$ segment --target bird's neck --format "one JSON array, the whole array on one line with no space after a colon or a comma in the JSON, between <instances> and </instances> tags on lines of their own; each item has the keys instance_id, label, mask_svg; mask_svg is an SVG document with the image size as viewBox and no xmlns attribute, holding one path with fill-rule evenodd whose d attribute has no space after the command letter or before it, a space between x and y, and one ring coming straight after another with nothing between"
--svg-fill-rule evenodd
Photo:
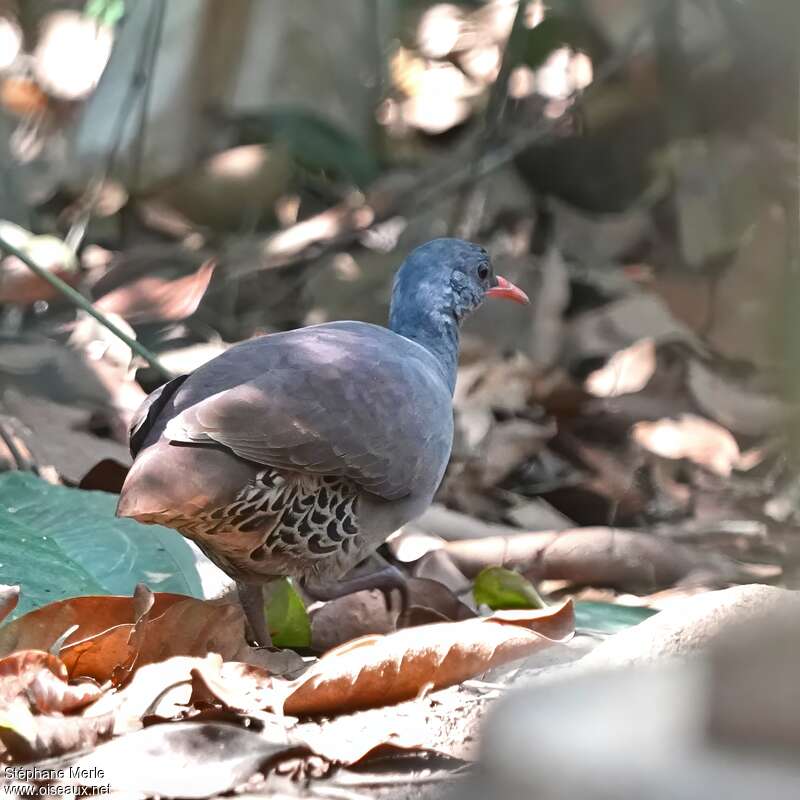
<instances>
[{"instance_id":1,"label":"bird's neck","mask_svg":"<svg viewBox=\"0 0 800 800\"><path fill-rule=\"evenodd\" d=\"M455 386L458 362L459 342L459 326L454 316L448 311L442 309L419 307L410 312L393 302L390 312L390 330L420 344L434 356L441 369L443 377L452 394Z\"/></svg>"}]
</instances>

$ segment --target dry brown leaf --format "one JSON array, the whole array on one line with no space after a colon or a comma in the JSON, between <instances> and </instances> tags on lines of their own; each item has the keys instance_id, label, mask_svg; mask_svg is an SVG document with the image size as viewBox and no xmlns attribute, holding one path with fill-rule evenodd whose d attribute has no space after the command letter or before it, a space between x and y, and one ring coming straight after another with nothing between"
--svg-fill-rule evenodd
<instances>
[{"instance_id":1,"label":"dry brown leaf","mask_svg":"<svg viewBox=\"0 0 800 800\"><path fill-rule=\"evenodd\" d=\"M220 653L223 658L232 658L244 648L244 617L238 605L219 601L203 601L177 594L154 593L153 606L136 636L132 637L136 620L141 614L133 597L93 596L72 598L54 603L29 613L0 630L0 655L23 649L47 649L72 626L79 626L67 638L60 654L71 677L86 676L101 682L109 680L116 668L135 662L136 666L160 661L175 655L205 655L210 652Z\"/></svg>"},{"instance_id":2,"label":"dry brown leaf","mask_svg":"<svg viewBox=\"0 0 800 800\"><path fill-rule=\"evenodd\" d=\"M79 757L71 765L83 776L80 782L90 788L89 795L106 792L127 797L205 798L233 794L233 790L243 785L259 770L266 772L276 760L289 755L306 755L307 748L286 744L285 740L274 742L254 731L231 724L189 721L150 726L107 743Z\"/></svg>"},{"instance_id":3,"label":"dry brown leaf","mask_svg":"<svg viewBox=\"0 0 800 800\"><path fill-rule=\"evenodd\" d=\"M89 704L98 697L101 691L95 684L87 683L72 685L67 683L67 670L62 661L51 654L35 650L27 650L15 653L0 659L0 700L4 704L10 704L19 697L26 696L33 710L40 713L69 713Z\"/></svg>"},{"instance_id":4,"label":"dry brown leaf","mask_svg":"<svg viewBox=\"0 0 800 800\"><path fill-rule=\"evenodd\" d=\"M443 688L475 676L491 668L528 655L557 641L564 641L572 635L574 628L573 605L568 601L560 606L542 611L503 611L484 618L428 625L400 631L384 636L363 637L327 653L298 679L289 685L283 708L289 714L341 713L358 709L392 704L415 697L423 686L430 684L435 689Z\"/></svg>"},{"instance_id":5,"label":"dry brown leaf","mask_svg":"<svg viewBox=\"0 0 800 800\"><path fill-rule=\"evenodd\" d=\"M331 718L300 722L288 731L292 740L304 742L316 753L331 761L343 764L353 764L371 756L388 751L390 757L393 750L422 750L432 753L439 753L457 759L473 760L477 758L480 725L486 714L488 701L484 695L456 685L423 698L417 698L391 706L369 709Z\"/></svg>"},{"instance_id":6,"label":"dry brown leaf","mask_svg":"<svg viewBox=\"0 0 800 800\"><path fill-rule=\"evenodd\" d=\"M238 603L219 601L204 601L186 597L171 606L159 617L153 610L147 624L137 664L154 663L175 655L205 655L209 653L219 653L225 661L239 653L245 643L245 622L242 610Z\"/></svg>"},{"instance_id":7,"label":"dry brown leaf","mask_svg":"<svg viewBox=\"0 0 800 800\"><path fill-rule=\"evenodd\" d=\"M481 465L481 483L486 489L499 484L520 466L543 449L548 440L556 434L555 424L540 425L526 419L512 419L493 426L488 435Z\"/></svg>"},{"instance_id":8,"label":"dry brown leaf","mask_svg":"<svg viewBox=\"0 0 800 800\"><path fill-rule=\"evenodd\" d=\"M84 474L78 485L80 489L91 491L103 491L116 494L120 493L129 469L127 466L112 458L103 458Z\"/></svg>"},{"instance_id":9,"label":"dry brown leaf","mask_svg":"<svg viewBox=\"0 0 800 800\"><path fill-rule=\"evenodd\" d=\"M256 711L279 709L282 696L280 690L286 682L277 679L266 670L254 665L237 662L215 663L208 660L202 663L194 665L191 670L192 686L191 702L194 706L200 703L214 701L221 703L225 707L241 713L252 713Z\"/></svg>"},{"instance_id":10,"label":"dry brown leaf","mask_svg":"<svg viewBox=\"0 0 800 800\"><path fill-rule=\"evenodd\" d=\"M442 620L459 621L474 618L476 615L474 611L462 602L446 584L438 580L419 576L408 578L407 584L409 596L408 610L419 609L427 609L436 612ZM466 580L465 576L461 575L449 559L447 563L452 567L453 572L458 573L462 580ZM431 555L439 555L446 560L446 554L440 551ZM402 618L398 622L398 626L408 623Z\"/></svg>"},{"instance_id":11,"label":"dry brown leaf","mask_svg":"<svg viewBox=\"0 0 800 800\"><path fill-rule=\"evenodd\" d=\"M652 338L657 345L668 342L681 342L701 353L706 352L702 343L686 325L678 321L660 298L646 292L635 292L606 305L582 313L572 319L566 330L565 348L571 360L578 361L598 356L606 357L644 338Z\"/></svg>"},{"instance_id":12,"label":"dry brown leaf","mask_svg":"<svg viewBox=\"0 0 800 800\"><path fill-rule=\"evenodd\" d=\"M25 694L39 672L43 670L49 672L64 683L67 678L66 667L57 657L41 650L24 650L6 656L0 659L0 704L7 705L20 696Z\"/></svg>"},{"instance_id":13,"label":"dry brown leaf","mask_svg":"<svg viewBox=\"0 0 800 800\"><path fill-rule=\"evenodd\" d=\"M115 722L113 732L117 735L139 729L145 716L166 719L176 718L189 707L192 691L192 672L194 668L207 667L213 675L218 673L223 663L218 653L210 653L204 657L176 656L157 663L145 665L136 670L128 684L122 689L108 691L85 710L85 715L96 716L112 712Z\"/></svg>"},{"instance_id":14,"label":"dry brown leaf","mask_svg":"<svg viewBox=\"0 0 800 800\"><path fill-rule=\"evenodd\" d=\"M13 229L12 241L23 253L31 258L44 269L70 285L76 285L81 275L76 270L76 263L74 255L64 242L53 236L46 235L35 236L11 223L1 221L3 233L7 235ZM8 255L0 261L0 303L8 303L26 306L38 301L52 301L60 297L60 293L49 283L37 275L23 262L15 256Z\"/></svg>"},{"instance_id":15,"label":"dry brown leaf","mask_svg":"<svg viewBox=\"0 0 800 800\"><path fill-rule=\"evenodd\" d=\"M690 414L685 414L676 419L665 419L654 422L639 422L633 427L632 434L633 439L644 448L657 455L671 459L687 459L720 476L727 477L737 465L741 454L736 440L728 430L709 420Z\"/></svg>"},{"instance_id":16,"label":"dry brown leaf","mask_svg":"<svg viewBox=\"0 0 800 800\"><path fill-rule=\"evenodd\" d=\"M424 578L438 583L448 588L452 593L457 595L467 591L471 588L471 582L455 565L447 553L442 549L428 551L414 564L413 571L414 578Z\"/></svg>"},{"instance_id":17,"label":"dry brown leaf","mask_svg":"<svg viewBox=\"0 0 800 800\"><path fill-rule=\"evenodd\" d=\"M383 595L376 590L366 590L352 593L325 603L310 612L311 632L311 643L314 650L320 653L326 652L344 643L359 637L371 634L387 634L395 629L398 611L389 609Z\"/></svg>"},{"instance_id":18,"label":"dry brown leaf","mask_svg":"<svg viewBox=\"0 0 800 800\"><path fill-rule=\"evenodd\" d=\"M135 280L108 293L94 303L95 307L105 313L115 313L134 325L153 322L180 321L192 315L199 305L207 289L217 264L212 258L201 265L195 273L171 280L155 275L146 275Z\"/></svg>"},{"instance_id":19,"label":"dry brown leaf","mask_svg":"<svg viewBox=\"0 0 800 800\"><path fill-rule=\"evenodd\" d=\"M28 695L34 708L41 713L71 713L88 705L98 698L102 693L102 689L96 684L91 682L84 682L76 684L69 684L48 670L44 669L38 671L34 677L28 689Z\"/></svg>"},{"instance_id":20,"label":"dry brown leaf","mask_svg":"<svg viewBox=\"0 0 800 800\"><path fill-rule=\"evenodd\" d=\"M675 584L701 569L715 576L720 583L742 577L742 569L724 556L706 553L674 542L666 538L629 530L600 527L589 527L561 531L526 533L475 540L450 541L445 545L445 550L464 574L473 577L486 567L499 565L516 570L532 580L565 580L578 585L607 586L626 591L650 591Z\"/></svg>"},{"instance_id":21,"label":"dry brown leaf","mask_svg":"<svg viewBox=\"0 0 800 800\"><path fill-rule=\"evenodd\" d=\"M66 599L52 603L28 613L0 629L0 655L6 655L19 650L33 649L48 650L66 631L74 626L79 626L67 639L68 644L93 637L117 626L134 623L132 598L112 596L86 596Z\"/></svg>"},{"instance_id":22,"label":"dry brown leaf","mask_svg":"<svg viewBox=\"0 0 800 800\"><path fill-rule=\"evenodd\" d=\"M109 735L112 721L108 716L87 721L62 716L86 706L103 692L98 686L88 683L73 685L67 684L67 670L62 661L52 654L37 650L23 650L0 659L0 743L14 758L28 760L62 753L79 746L92 744Z\"/></svg>"},{"instance_id":23,"label":"dry brown leaf","mask_svg":"<svg viewBox=\"0 0 800 800\"><path fill-rule=\"evenodd\" d=\"M389 709L379 708L353 714L343 715L331 720L305 721L287 728L285 718L272 715L264 710L278 707L285 690L285 683L272 678L263 670L254 670L247 665L227 662L221 666L211 663L200 665L192 670L193 682L192 704L197 705L207 702L218 703L234 712L256 716L263 725L269 726L269 739L279 741L282 737L295 744L303 743L319 756L338 764L352 765L378 749L433 749L437 738L428 722L429 705L420 706L413 701Z\"/></svg>"},{"instance_id":24,"label":"dry brown leaf","mask_svg":"<svg viewBox=\"0 0 800 800\"><path fill-rule=\"evenodd\" d=\"M773 392L759 391L747 379L735 380L715 371L699 360L693 360L688 363L687 382L688 388L701 411L731 431L748 436L760 436L778 430L786 421L792 409Z\"/></svg>"},{"instance_id":25,"label":"dry brown leaf","mask_svg":"<svg viewBox=\"0 0 800 800\"><path fill-rule=\"evenodd\" d=\"M137 584L133 596L133 601L135 621L127 639L128 655L126 660L114 667L111 676L111 680L114 686L121 686L130 676L140 655L140 651L146 635L146 628L150 613L153 609L156 595L143 584Z\"/></svg>"},{"instance_id":26,"label":"dry brown leaf","mask_svg":"<svg viewBox=\"0 0 800 800\"><path fill-rule=\"evenodd\" d=\"M586 378L584 386L589 393L597 397L617 397L621 395L638 392L646 386L656 369L656 354L655 341L651 338L645 338L614 354L604 366L593 372Z\"/></svg>"},{"instance_id":27,"label":"dry brown leaf","mask_svg":"<svg viewBox=\"0 0 800 800\"><path fill-rule=\"evenodd\" d=\"M0 741L14 760L21 761L28 761L60 755L75 750L91 747L111 737L114 722L112 714L88 717L80 716L52 716L45 714L33 714L26 701L19 698L4 710L3 723L0 727Z\"/></svg>"},{"instance_id":28,"label":"dry brown leaf","mask_svg":"<svg viewBox=\"0 0 800 800\"><path fill-rule=\"evenodd\" d=\"M290 678L296 677L304 671L307 665L304 659L293 650L289 649L282 650L262 647L251 647L245 643L230 657L229 661L242 663L264 669L272 675Z\"/></svg>"},{"instance_id":29,"label":"dry brown leaf","mask_svg":"<svg viewBox=\"0 0 800 800\"><path fill-rule=\"evenodd\" d=\"M486 359L459 369L454 397L454 405L458 411L480 409L500 409L510 412L526 410L534 390L537 372L531 361L522 354L518 353L507 359Z\"/></svg>"},{"instance_id":30,"label":"dry brown leaf","mask_svg":"<svg viewBox=\"0 0 800 800\"><path fill-rule=\"evenodd\" d=\"M130 663L132 656L137 667L150 663L155 663L177 655L205 655L211 652L219 653L224 658L229 658L239 651L244 642L244 616L238 604L220 603L179 596L173 596L177 598L161 614L155 606L145 621L137 641L130 641L134 628L132 624L115 627L97 636L65 647L61 654L72 675L87 675L101 682L111 678L117 667Z\"/></svg>"},{"instance_id":31,"label":"dry brown leaf","mask_svg":"<svg viewBox=\"0 0 800 800\"><path fill-rule=\"evenodd\" d=\"M0 622L13 611L17 604L19 599L20 589L19 585L6 585L0 584Z\"/></svg>"},{"instance_id":32,"label":"dry brown leaf","mask_svg":"<svg viewBox=\"0 0 800 800\"><path fill-rule=\"evenodd\" d=\"M323 653L357 638L373 634L387 634L396 629L437 622L462 620L474 617L475 613L460 601L450 589L442 582L423 577L407 578L408 605L402 616L387 607L385 598L376 590L356 592L326 603L311 611L312 645L315 651ZM469 589L469 581L462 575L461 579Z\"/></svg>"},{"instance_id":33,"label":"dry brown leaf","mask_svg":"<svg viewBox=\"0 0 800 800\"><path fill-rule=\"evenodd\" d=\"M425 747L428 734L426 727L422 726L419 718L399 719L393 715L385 713L385 708L364 712L369 715L366 719L357 714L345 715L321 724L306 723L291 732L293 740L303 742L316 754L333 762L344 765L353 765L364 759L378 749L401 750L431 749Z\"/></svg>"}]
</instances>

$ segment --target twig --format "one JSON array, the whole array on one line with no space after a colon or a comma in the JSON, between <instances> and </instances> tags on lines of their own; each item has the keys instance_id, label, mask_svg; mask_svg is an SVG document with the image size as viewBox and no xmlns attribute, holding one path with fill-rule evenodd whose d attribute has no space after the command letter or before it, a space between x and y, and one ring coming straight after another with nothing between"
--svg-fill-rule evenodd
<instances>
[{"instance_id":1,"label":"twig","mask_svg":"<svg viewBox=\"0 0 800 800\"><path fill-rule=\"evenodd\" d=\"M263 270L307 264L327 253L352 245L368 230L396 216L419 216L443 195L459 190L470 182L479 180L504 166L530 147L557 135L564 122L564 117L554 120L543 118L535 125L518 132L476 160L471 145L452 158L428 171L407 188L388 198L370 193L365 201L357 205L341 204L263 240L260 247L261 260L228 272L229 278L239 278ZM664 7L675 0L661 0L631 32L623 45L596 70L592 86L606 80L623 66L641 38ZM583 90L576 90L570 96L573 111L581 107Z\"/></svg>"},{"instance_id":2,"label":"twig","mask_svg":"<svg viewBox=\"0 0 800 800\"><path fill-rule=\"evenodd\" d=\"M140 356L163 377L168 380L174 377L160 362L155 354L130 337L96 308L82 295L55 275L42 267L26 254L6 241L1 235L0 238L0 251L15 256L39 277L47 282L75 305L94 318L122 341L134 352Z\"/></svg>"}]
</instances>

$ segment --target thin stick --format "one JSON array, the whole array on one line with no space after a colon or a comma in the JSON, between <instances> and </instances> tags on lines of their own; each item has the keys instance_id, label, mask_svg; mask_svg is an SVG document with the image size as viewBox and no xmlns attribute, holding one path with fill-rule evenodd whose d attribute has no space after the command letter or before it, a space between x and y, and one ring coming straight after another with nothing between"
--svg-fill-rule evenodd
<instances>
[{"instance_id":1,"label":"thin stick","mask_svg":"<svg viewBox=\"0 0 800 800\"><path fill-rule=\"evenodd\" d=\"M75 305L94 318L121 340L134 352L140 356L163 377L168 380L174 377L160 362L155 354L130 337L97 309L82 295L55 275L42 267L27 255L9 243L0 235L0 250L17 258L21 261L33 272L52 286Z\"/></svg>"}]
</instances>

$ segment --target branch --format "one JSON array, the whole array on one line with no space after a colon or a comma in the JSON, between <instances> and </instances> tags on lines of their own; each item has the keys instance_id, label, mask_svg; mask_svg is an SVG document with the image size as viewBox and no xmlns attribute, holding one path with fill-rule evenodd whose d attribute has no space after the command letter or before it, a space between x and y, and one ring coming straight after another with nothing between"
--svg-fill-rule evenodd
<instances>
[{"instance_id":1,"label":"branch","mask_svg":"<svg viewBox=\"0 0 800 800\"><path fill-rule=\"evenodd\" d=\"M96 308L82 295L55 275L39 265L26 254L6 241L1 235L0 238L0 251L15 256L39 277L47 282L76 306L90 315L122 341L134 352L140 356L163 377L168 380L174 377L160 362L155 354L130 337Z\"/></svg>"}]
</instances>

